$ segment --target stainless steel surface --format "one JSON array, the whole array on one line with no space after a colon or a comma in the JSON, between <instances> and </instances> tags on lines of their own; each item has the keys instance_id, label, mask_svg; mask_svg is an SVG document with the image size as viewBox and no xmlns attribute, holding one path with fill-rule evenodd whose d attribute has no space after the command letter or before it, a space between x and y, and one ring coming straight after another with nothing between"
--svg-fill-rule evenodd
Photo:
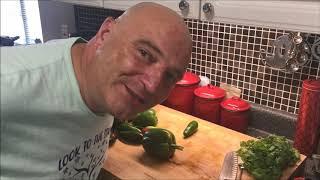
<instances>
[{"instance_id":1,"label":"stainless steel surface","mask_svg":"<svg viewBox=\"0 0 320 180\"><path fill-rule=\"evenodd\" d=\"M238 165L240 170L239 175L238 174L236 179L238 180L241 180L242 179L242 175L244 168L242 159L239 157L238 158Z\"/></svg>"},{"instance_id":2,"label":"stainless steel surface","mask_svg":"<svg viewBox=\"0 0 320 180\"><path fill-rule=\"evenodd\" d=\"M240 170L239 177L236 179L241 180L242 178L242 174L244 169L243 165L239 165Z\"/></svg>"},{"instance_id":3,"label":"stainless steel surface","mask_svg":"<svg viewBox=\"0 0 320 180\"><path fill-rule=\"evenodd\" d=\"M300 44L303 40L304 39L300 36L300 32L298 32L296 36L293 37L293 42L296 44Z\"/></svg>"},{"instance_id":4,"label":"stainless steel surface","mask_svg":"<svg viewBox=\"0 0 320 180\"><path fill-rule=\"evenodd\" d=\"M289 59L286 64L286 67L284 69L285 71L291 73L296 72L299 68L298 64L299 65L296 59L292 58L293 59Z\"/></svg>"},{"instance_id":5,"label":"stainless steel surface","mask_svg":"<svg viewBox=\"0 0 320 180\"><path fill-rule=\"evenodd\" d=\"M297 58L297 63L300 65L304 65L307 61L307 55L306 54L302 54L298 57Z\"/></svg>"},{"instance_id":6,"label":"stainless steel surface","mask_svg":"<svg viewBox=\"0 0 320 180\"><path fill-rule=\"evenodd\" d=\"M219 180L235 180L237 176L238 166L238 157L236 153L237 152L232 151L230 152L228 152L225 156L221 171L220 173Z\"/></svg>"},{"instance_id":7,"label":"stainless steel surface","mask_svg":"<svg viewBox=\"0 0 320 180\"><path fill-rule=\"evenodd\" d=\"M286 64L288 59L290 59L292 50L293 43L289 36L288 35L284 35L279 37L274 41L273 45L274 51L273 53L268 53L265 51L261 51L263 58L264 56L265 64L267 65L276 68L285 68Z\"/></svg>"},{"instance_id":8,"label":"stainless steel surface","mask_svg":"<svg viewBox=\"0 0 320 180\"><path fill-rule=\"evenodd\" d=\"M298 66L303 66L308 60L307 54L310 54L310 49L307 43L301 40L301 42L300 43L296 45L296 48L295 59ZM295 42L298 39L294 39ZM298 36L300 36L301 37L299 33Z\"/></svg>"},{"instance_id":9,"label":"stainless steel surface","mask_svg":"<svg viewBox=\"0 0 320 180\"><path fill-rule=\"evenodd\" d=\"M202 8L204 13L208 14L213 13L213 8L211 7L213 7L211 3L205 3Z\"/></svg>"},{"instance_id":10,"label":"stainless steel surface","mask_svg":"<svg viewBox=\"0 0 320 180\"><path fill-rule=\"evenodd\" d=\"M291 73L298 71L299 70L299 66L298 65L294 63L295 64L290 64L291 69L287 72L293 72Z\"/></svg>"},{"instance_id":11,"label":"stainless steel surface","mask_svg":"<svg viewBox=\"0 0 320 180\"><path fill-rule=\"evenodd\" d=\"M274 42L272 46L273 52L267 52L266 50L262 49L260 51L260 55L262 63L268 67L272 69L281 70L286 72L291 73L298 71L300 67L307 63L308 59L308 58L307 54L311 52L310 51L308 44L303 40L303 38L298 31L298 34L292 33L278 37Z\"/></svg>"},{"instance_id":12,"label":"stainless steel surface","mask_svg":"<svg viewBox=\"0 0 320 180\"><path fill-rule=\"evenodd\" d=\"M183 11L184 10L188 9L189 7L189 3L185 0L181 0L179 3L179 9Z\"/></svg>"}]
</instances>

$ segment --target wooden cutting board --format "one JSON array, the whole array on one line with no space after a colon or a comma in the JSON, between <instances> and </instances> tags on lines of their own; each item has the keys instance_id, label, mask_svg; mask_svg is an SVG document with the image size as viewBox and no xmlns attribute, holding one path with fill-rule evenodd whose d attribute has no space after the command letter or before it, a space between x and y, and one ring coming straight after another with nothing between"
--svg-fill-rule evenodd
<instances>
[{"instance_id":1,"label":"wooden cutting board","mask_svg":"<svg viewBox=\"0 0 320 180\"><path fill-rule=\"evenodd\" d=\"M173 132L176 136L177 144L184 146L184 150L180 151L176 150L174 157L168 161L161 161L148 156L144 151L143 146L132 146L124 144L118 141L108 149L107 158L104 165L104 169L121 179L191 179L218 179L224 158L225 154L230 151L236 151L240 146L240 141L245 141L254 138L223 127L174 110L161 105L158 105L153 108L156 110L158 119L158 127L166 128ZM198 131L192 136L186 139L183 139L183 130L191 120L197 120L199 123ZM288 179L290 176L304 160L305 156L301 155L301 160L296 165L285 170L281 179ZM242 175L242 179L252 179L246 171Z\"/></svg>"}]
</instances>

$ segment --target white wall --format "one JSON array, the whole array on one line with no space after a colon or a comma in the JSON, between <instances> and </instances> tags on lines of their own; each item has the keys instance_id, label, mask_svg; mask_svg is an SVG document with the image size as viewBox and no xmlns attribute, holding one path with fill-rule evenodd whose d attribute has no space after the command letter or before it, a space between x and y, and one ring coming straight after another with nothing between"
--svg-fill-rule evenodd
<instances>
[{"instance_id":1,"label":"white wall","mask_svg":"<svg viewBox=\"0 0 320 180\"><path fill-rule=\"evenodd\" d=\"M44 42L45 42L52 39L57 39L66 37L68 33L72 33L76 32L75 22L74 11L73 5L68 3L60 2L49 0L39 0L39 8L41 21L43 38ZM64 25L67 25L67 34L64 36L62 31Z\"/></svg>"}]
</instances>

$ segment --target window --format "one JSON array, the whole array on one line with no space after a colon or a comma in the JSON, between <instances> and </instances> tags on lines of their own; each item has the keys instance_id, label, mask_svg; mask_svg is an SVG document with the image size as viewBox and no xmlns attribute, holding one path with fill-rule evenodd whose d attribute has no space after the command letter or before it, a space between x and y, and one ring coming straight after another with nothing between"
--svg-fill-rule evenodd
<instances>
[{"instance_id":1,"label":"window","mask_svg":"<svg viewBox=\"0 0 320 180\"><path fill-rule=\"evenodd\" d=\"M20 44L34 44L36 39L43 41L41 25L40 17L39 12L38 0L0 0L1 6L1 36L8 36L12 37L19 36L20 38L14 42Z\"/></svg>"}]
</instances>

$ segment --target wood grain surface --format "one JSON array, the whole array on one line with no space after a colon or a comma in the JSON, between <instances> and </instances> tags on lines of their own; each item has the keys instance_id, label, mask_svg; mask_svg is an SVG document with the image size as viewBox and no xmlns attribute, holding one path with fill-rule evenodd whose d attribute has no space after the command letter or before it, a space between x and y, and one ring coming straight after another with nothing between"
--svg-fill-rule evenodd
<instances>
[{"instance_id":1,"label":"wood grain surface","mask_svg":"<svg viewBox=\"0 0 320 180\"><path fill-rule=\"evenodd\" d=\"M121 179L161 179L165 180L174 179L218 179L224 158L225 154L230 151L236 151L240 146L240 142L255 138L249 136L223 127L174 110L161 105L158 105L153 108L156 110L158 119L159 120L158 127L169 129L171 131L175 134L178 145L184 146L184 150L180 151L176 150L174 157L168 161L161 161L153 158L147 155L142 146L133 146L124 144L118 141L107 150L107 159L104 165L104 169ZM198 131L192 136L186 139L183 138L183 130L191 120L197 120L199 123ZM290 176L304 160L305 156L302 155L300 160L296 165L285 170L281 179L288 179ZM248 173L244 171L242 175L242 179L252 179Z\"/></svg>"}]
</instances>

